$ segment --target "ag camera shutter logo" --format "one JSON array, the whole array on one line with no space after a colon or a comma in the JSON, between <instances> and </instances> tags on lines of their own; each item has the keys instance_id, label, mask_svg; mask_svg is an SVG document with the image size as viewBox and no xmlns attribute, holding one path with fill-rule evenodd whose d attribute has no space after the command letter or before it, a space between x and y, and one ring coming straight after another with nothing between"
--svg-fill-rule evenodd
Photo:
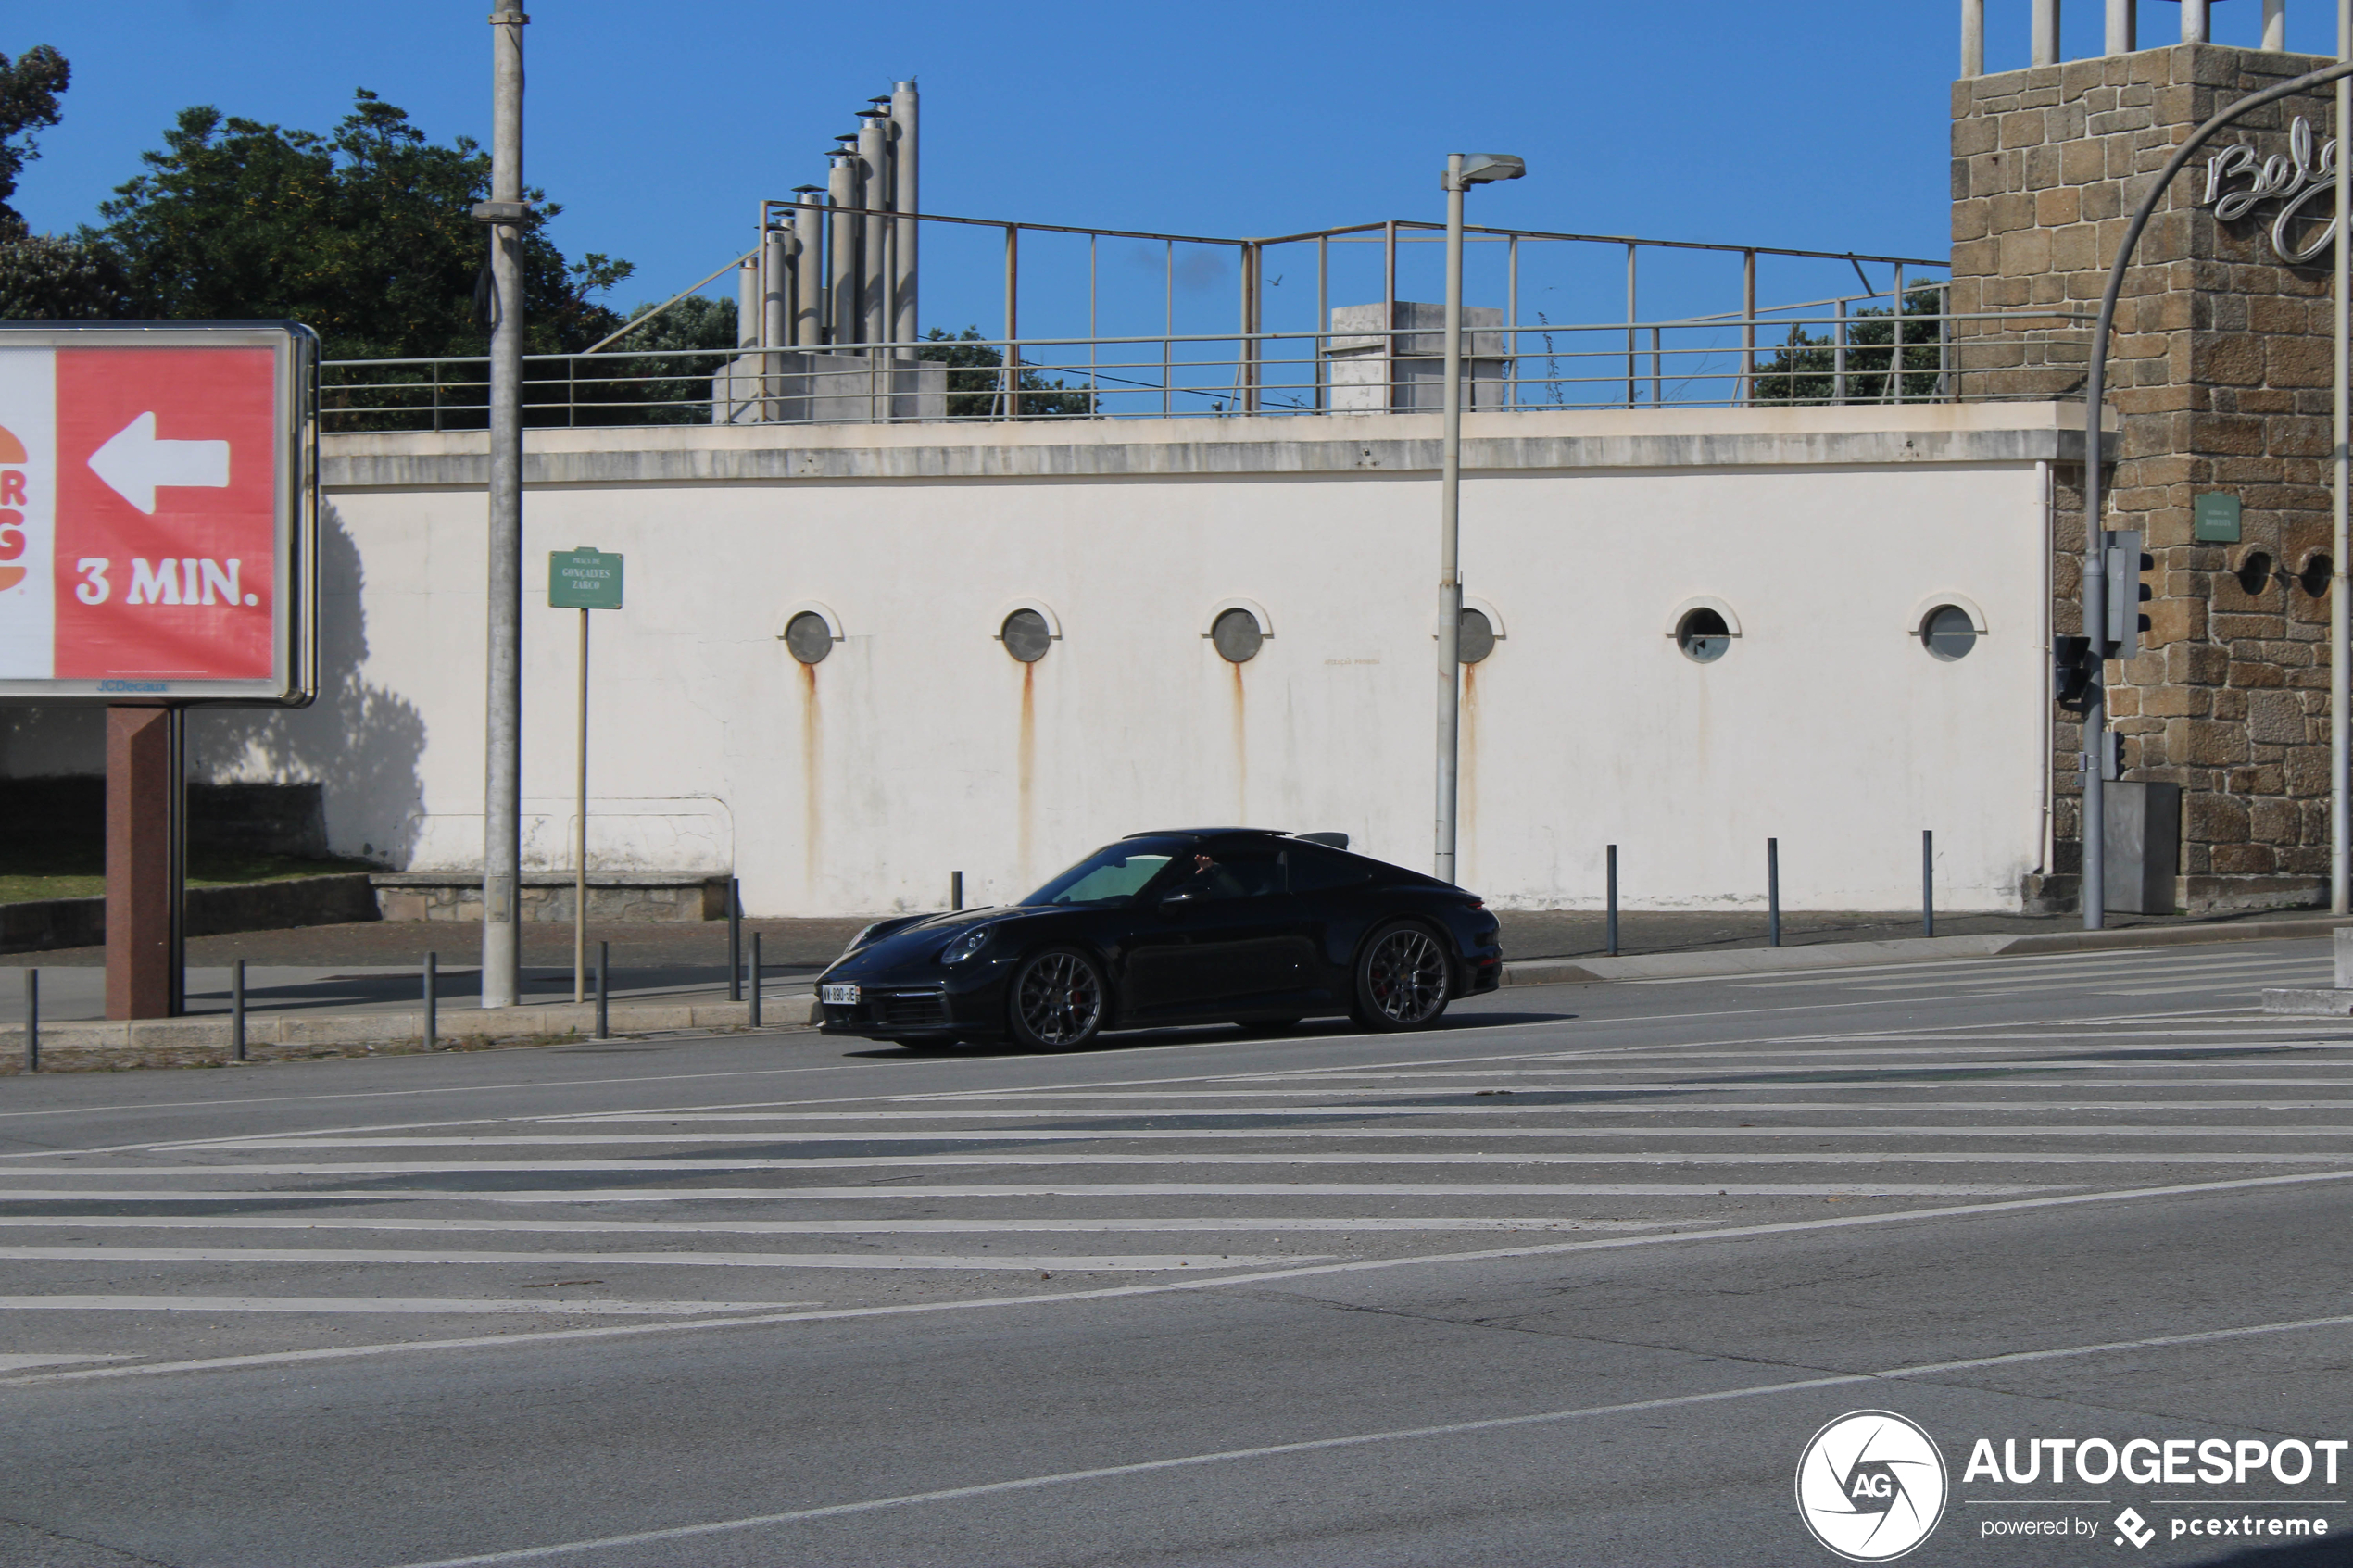
<instances>
[{"instance_id":1,"label":"ag camera shutter logo","mask_svg":"<svg viewBox=\"0 0 2353 1568\"><path fill-rule=\"evenodd\" d=\"M1936 1445L1924 1430L1902 1415L1881 1411L1860 1411L1843 1415L1818 1431L1802 1452L1796 1474L1796 1498L1801 1516L1816 1539L1835 1555L1852 1562L1879 1562L1900 1557L1926 1539L1939 1523L1947 1500L1947 1472Z\"/></svg>"}]
</instances>

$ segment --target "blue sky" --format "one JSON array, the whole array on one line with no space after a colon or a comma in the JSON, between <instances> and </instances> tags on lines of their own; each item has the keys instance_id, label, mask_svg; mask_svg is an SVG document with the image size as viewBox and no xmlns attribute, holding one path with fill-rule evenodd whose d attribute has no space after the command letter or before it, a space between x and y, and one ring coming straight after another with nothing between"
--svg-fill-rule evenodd
<instances>
[{"instance_id":1,"label":"blue sky","mask_svg":"<svg viewBox=\"0 0 2353 1568\"><path fill-rule=\"evenodd\" d=\"M1474 194L1474 222L1937 257L1947 249L1945 156L1957 31L1954 0L1650 0L1441 6L1374 3L982 6L907 0L883 6L535 0L528 40L527 177L565 206L555 238L569 254L600 250L637 264L611 304L665 297L750 244L755 199L823 179L823 156L866 98L913 74L924 89L925 207L963 215L1209 234L1264 234L1392 217L1441 217L1436 173L1449 149L1518 152L1529 177ZM37 231L85 222L183 105L324 130L364 85L408 109L433 137L487 136L489 46L485 0L15 0L0 16L0 52L52 43L74 66L65 117L24 177L16 203ZM943 246L926 257L925 325L995 327L997 283L984 246L964 266ZM1623 306L1621 263L1598 256L1523 282L1530 319L1549 290L1555 319L1610 320ZM1084 263L1041 248L1025 262L1025 332L1076 329L1084 311ZM1660 262L1649 293L1678 308L1722 307L1735 300L1735 263ZM1988 0L1990 69L2024 65L2029 0ZM1138 299L1158 291L1157 261L1136 254L1099 262ZM2215 6L2219 41L2253 44L2260 21L2257 0ZM2098 50L2100 6L2080 0L2065 8L2070 55ZM2308 0L2290 8L2291 47L2320 46L2325 8ZM1334 299L1378 295L1378 273L1335 264ZM2178 27L2174 5L2142 0L2144 35L2156 42ZM1768 277L1768 296L1818 293L1818 276ZM1204 302L1228 297L1208 263L1185 284ZM1487 257L1472 289L1500 295L1500 272Z\"/></svg>"}]
</instances>

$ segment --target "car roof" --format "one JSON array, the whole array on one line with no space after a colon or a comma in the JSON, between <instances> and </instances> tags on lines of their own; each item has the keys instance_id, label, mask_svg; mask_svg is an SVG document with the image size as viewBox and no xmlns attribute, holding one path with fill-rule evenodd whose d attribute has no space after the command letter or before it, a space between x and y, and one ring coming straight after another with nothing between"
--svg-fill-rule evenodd
<instances>
[{"instance_id":1,"label":"car roof","mask_svg":"<svg viewBox=\"0 0 2353 1568\"><path fill-rule=\"evenodd\" d=\"M1306 840L1308 836L1281 830L1237 826L1221 827L1201 827L1164 830L1152 830L1123 835L1123 841L1151 837L1170 837L1204 839L1233 836L1243 836L1271 839L1290 839Z\"/></svg>"}]
</instances>

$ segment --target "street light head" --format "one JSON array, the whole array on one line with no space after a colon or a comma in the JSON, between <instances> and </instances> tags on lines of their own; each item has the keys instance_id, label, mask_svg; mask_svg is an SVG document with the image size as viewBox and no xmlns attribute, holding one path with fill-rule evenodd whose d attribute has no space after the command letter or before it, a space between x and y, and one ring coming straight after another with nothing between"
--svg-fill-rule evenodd
<instances>
[{"instance_id":1,"label":"street light head","mask_svg":"<svg viewBox=\"0 0 2353 1568\"><path fill-rule=\"evenodd\" d=\"M1469 156L1464 162L1462 179L1466 186L1523 177L1526 171L1524 161L1520 157L1510 155L1481 154Z\"/></svg>"}]
</instances>

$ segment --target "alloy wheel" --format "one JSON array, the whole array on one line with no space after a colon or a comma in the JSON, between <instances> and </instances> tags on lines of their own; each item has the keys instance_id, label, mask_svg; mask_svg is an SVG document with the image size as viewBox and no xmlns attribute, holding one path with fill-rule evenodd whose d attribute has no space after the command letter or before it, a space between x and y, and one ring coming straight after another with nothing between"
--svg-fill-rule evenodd
<instances>
[{"instance_id":1,"label":"alloy wheel","mask_svg":"<svg viewBox=\"0 0 2353 1568\"><path fill-rule=\"evenodd\" d=\"M1389 934L1367 957L1366 982L1372 1004L1388 1022L1409 1025L1425 1022L1442 1008L1447 998L1447 967L1437 943L1426 931L1410 927Z\"/></svg>"},{"instance_id":2,"label":"alloy wheel","mask_svg":"<svg viewBox=\"0 0 2353 1568\"><path fill-rule=\"evenodd\" d=\"M1020 975L1015 1002L1021 1022L1035 1038L1049 1046L1070 1044L1083 1039L1097 1027L1103 1010L1102 985L1093 968L1073 953L1048 953L1031 963Z\"/></svg>"}]
</instances>

